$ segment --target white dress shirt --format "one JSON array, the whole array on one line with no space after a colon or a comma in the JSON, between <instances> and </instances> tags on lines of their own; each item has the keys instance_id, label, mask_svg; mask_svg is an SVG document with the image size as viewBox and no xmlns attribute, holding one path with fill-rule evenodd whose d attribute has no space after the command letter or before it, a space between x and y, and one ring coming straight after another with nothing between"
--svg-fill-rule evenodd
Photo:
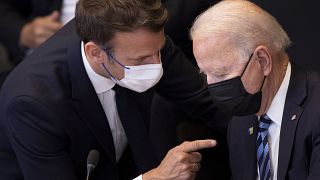
<instances>
[{"instance_id":1,"label":"white dress shirt","mask_svg":"<svg viewBox=\"0 0 320 180\"><path fill-rule=\"evenodd\" d=\"M86 57L84 50L84 44L85 43L81 42L81 53L84 65L89 78L95 90L103 108L107 118L112 133L115 150L117 163L118 162L124 151L128 143L126 135L119 117L116 105L115 91L111 89L115 86L115 82L96 73L91 67ZM142 180L142 174L136 178L133 180Z\"/></svg>"},{"instance_id":2,"label":"white dress shirt","mask_svg":"<svg viewBox=\"0 0 320 180\"><path fill-rule=\"evenodd\" d=\"M271 179L273 180L277 180L278 162L279 145L280 135L281 126L285 101L289 84L291 73L291 67L290 62L287 67L286 73L284 78L278 91L273 99L271 104L266 114L272 121L271 125L269 126L268 133L269 152L271 163ZM260 180L259 170L257 180Z\"/></svg>"},{"instance_id":3,"label":"white dress shirt","mask_svg":"<svg viewBox=\"0 0 320 180\"><path fill-rule=\"evenodd\" d=\"M123 153L127 145L127 138L125 133L117 111L115 96L115 91L111 89L115 86L115 82L114 82L110 79L102 76L96 73L95 72L91 67L86 57L84 50L84 45L82 41L81 46L81 52L84 65L89 78L95 90L103 108L109 124L113 138L114 146L115 147L116 159L118 161Z\"/></svg>"},{"instance_id":4,"label":"white dress shirt","mask_svg":"<svg viewBox=\"0 0 320 180\"><path fill-rule=\"evenodd\" d=\"M61 12L61 21L63 25L64 25L72 19L75 15L75 11L76 3L79 1L77 0L63 0L62 3L63 1Z\"/></svg>"}]
</instances>

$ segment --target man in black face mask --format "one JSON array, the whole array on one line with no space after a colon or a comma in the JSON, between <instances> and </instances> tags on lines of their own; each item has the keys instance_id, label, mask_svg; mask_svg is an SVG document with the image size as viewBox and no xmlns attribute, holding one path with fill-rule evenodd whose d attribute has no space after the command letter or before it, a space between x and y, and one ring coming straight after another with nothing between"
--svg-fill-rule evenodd
<instances>
[{"instance_id":1,"label":"man in black face mask","mask_svg":"<svg viewBox=\"0 0 320 180\"><path fill-rule=\"evenodd\" d=\"M248 1L229 0L221 2L204 12L195 22L191 31L194 53L199 67L207 75L208 87L213 100L221 110L234 116L229 125L228 134L228 142L230 150L230 161L233 179L238 180L270 180L289 180L320 179L320 116L319 112L320 102L320 73L307 71L290 62L286 50L291 44L289 37L275 19L269 14L257 6Z\"/></svg>"}]
</instances>

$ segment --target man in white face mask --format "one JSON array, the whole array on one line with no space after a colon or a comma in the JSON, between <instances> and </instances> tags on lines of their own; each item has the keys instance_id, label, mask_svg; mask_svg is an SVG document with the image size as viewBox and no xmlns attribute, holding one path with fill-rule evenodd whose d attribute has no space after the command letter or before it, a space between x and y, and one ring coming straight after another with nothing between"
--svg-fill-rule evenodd
<instances>
[{"instance_id":1,"label":"man in white face mask","mask_svg":"<svg viewBox=\"0 0 320 180\"><path fill-rule=\"evenodd\" d=\"M153 96L155 92L170 101L180 105L191 114L206 120L213 120L216 110L213 106L203 78L185 57L163 33L163 28L167 18L167 12L162 6L160 0L80 0L77 5L75 18L18 66L3 85L0 96L0 166L5 168L0 171L0 179L64 180L86 179L86 175L91 179L154 179L194 179L200 168L201 155L198 150L215 146L215 140L202 140L184 143L170 150L163 160L157 156L149 135L150 111ZM86 159L91 150L99 151L99 162L93 171L87 172Z\"/></svg>"},{"instance_id":2,"label":"man in white face mask","mask_svg":"<svg viewBox=\"0 0 320 180\"><path fill-rule=\"evenodd\" d=\"M124 69L124 77L120 80L113 76L104 63L103 62L102 66L106 71L111 79L116 83L121 86L132 90L140 93L145 91L152 87L157 83L158 83L161 78L163 74L163 70L161 62L161 58L160 51L158 56L154 59L160 61L159 63L153 64L148 64L133 66L126 66L120 63L109 50L104 49L104 50L108 56L108 59L115 62Z\"/></svg>"}]
</instances>

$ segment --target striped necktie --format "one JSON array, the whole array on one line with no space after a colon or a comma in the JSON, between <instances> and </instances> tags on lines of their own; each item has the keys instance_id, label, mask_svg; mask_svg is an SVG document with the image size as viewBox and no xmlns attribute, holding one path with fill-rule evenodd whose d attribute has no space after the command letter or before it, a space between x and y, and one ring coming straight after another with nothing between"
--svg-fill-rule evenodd
<instances>
[{"instance_id":1,"label":"striped necktie","mask_svg":"<svg viewBox=\"0 0 320 180\"><path fill-rule=\"evenodd\" d=\"M267 115L264 115L260 117L259 124L257 140L257 159L259 172L260 176L260 180L270 180L271 170L271 165L269 153L268 136L267 137L268 131L268 129L272 121Z\"/></svg>"}]
</instances>

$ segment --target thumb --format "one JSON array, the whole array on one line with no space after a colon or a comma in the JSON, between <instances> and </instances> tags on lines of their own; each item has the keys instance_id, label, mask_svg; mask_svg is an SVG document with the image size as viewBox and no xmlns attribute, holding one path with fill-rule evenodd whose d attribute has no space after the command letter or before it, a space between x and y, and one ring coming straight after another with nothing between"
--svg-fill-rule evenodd
<instances>
[{"instance_id":1,"label":"thumb","mask_svg":"<svg viewBox=\"0 0 320 180\"><path fill-rule=\"evenodd\" d=\"M56 21L58 21L60 17L60 13L56 10L54 11L49 15L48 16L49 19Z\"/></svg>"}]
</instances>

